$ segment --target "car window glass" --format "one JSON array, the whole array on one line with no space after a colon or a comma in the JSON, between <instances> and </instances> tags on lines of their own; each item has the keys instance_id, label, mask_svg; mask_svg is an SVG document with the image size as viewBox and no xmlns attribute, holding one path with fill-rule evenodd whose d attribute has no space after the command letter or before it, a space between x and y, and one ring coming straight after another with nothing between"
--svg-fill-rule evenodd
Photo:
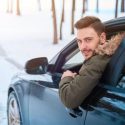
<instances>
[{"instance_id":1,"label":"car window glass","mask_svg":"<svg viewBox=\"0 0 125 125\"><path fill-rule=\"evenodd\" d=\"M72 57L68 60L66 62L64 65L65 66L66 65L70 65L71 63L71 65L74 64L74 65L77 64L82 63L84 60L84 58L80 51L77 53Z\"/></svg>"},{"instance_id":2,"label":"car window glass","mask_svg":"<svg viewBox=\"0 0 125 125\"><path fill-rule=\"evenodd\" d=\"M49 62L49 64L55 64L55 63L57 60L59 56L60 52L56 54Z\"/></svg>"},{"instance_id":3,"label":"car window glass","mask_svg":"<svg viewBox=\"0 0 125 125\"><path fill-rule=\"evenodd\" d=\"M125 76L123 76L119 83L118 82L117 88L124 88L125 90Z\"/></svg>"}]
</instances>

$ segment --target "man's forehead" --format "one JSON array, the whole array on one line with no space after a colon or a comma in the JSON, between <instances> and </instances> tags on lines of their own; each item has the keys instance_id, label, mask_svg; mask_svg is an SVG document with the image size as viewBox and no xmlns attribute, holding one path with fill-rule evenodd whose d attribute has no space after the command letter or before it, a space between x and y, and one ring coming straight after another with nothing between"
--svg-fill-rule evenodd
<instances>
[{"instance_id":1,"label":"man's forehead","mask_svg":"<svg viewBox=\"0 0 125 125\"><path fill-rule=\"evenodd\" d=\"M91 27L85 27L87 28L78 29L77 32L97 32Z\"/></svg>"},{"instance_id":2,"label":"man's forehead","mask_svg":"<svg viewBox=\"0 0 125 125\"><path fill-rule=\"evenodd\" d=\"M80 38L86 38L93 37L97 36L97 34L93 28L83 28L85 29L81 29L77 30L77 36L75 37Z\"/></svg>"}]
</instances>

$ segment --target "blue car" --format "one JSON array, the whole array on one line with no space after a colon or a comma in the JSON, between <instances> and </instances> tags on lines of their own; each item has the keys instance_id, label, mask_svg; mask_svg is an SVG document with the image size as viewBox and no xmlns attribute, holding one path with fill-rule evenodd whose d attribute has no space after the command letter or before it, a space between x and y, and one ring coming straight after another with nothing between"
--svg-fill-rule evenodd
<instances>
[{"instance_id":1,"label":"blue car","mask_svg":"<svg viewBox=\"0 0 125 125\"><path fill-rule=\"evenodd\" d=\"M24 72L14 76L8 89L7 113L8 119L8 125L125 125L125 39L123 39L119 47L111 59L105 70L99 83L94 89L91 93L84 101L80 106L74 109L69 109L64 106L60 100L58 91L59 87L59 82L62 74L65 70L69 70L73 71L78 72L81 66L83 61L83 57L79 51L76 40L75 38L50 61L48 63L47 57L43 57L32 59L26 62ZM115 19L111 20L104 23L106 27L107 39L110 39L112 35L125 31L125 17Z\"/></svg>"}]
</instances>

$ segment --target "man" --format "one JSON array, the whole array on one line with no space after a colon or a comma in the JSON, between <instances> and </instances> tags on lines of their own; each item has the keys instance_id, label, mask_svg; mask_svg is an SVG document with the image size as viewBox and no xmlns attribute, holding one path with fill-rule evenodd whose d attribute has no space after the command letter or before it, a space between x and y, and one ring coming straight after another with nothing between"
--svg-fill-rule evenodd
<instances>
[{"instance_id":1,"label":"man","mask_svg":"<svg viewBox=\"0 0 125 125\"><path fill-rule=\"evenodd\" d=\"M74 108L78 107L91 92L93 89L98 83L106 66L109 61L111 57L111 56L115 50L114 51L107 51L106 47L109 48L110 48L110 44L108 45L106 41L106 38L105 27L99 18L91 16L87 16L83 18L76 22L75 27L77 30L77 41L79 49L85 59L83 65L79 71L79 74L69 71L69 70L64 72L61 78L61 80L59 84L59 95L64 105L69 108ZM101 47L104 50L98 51ZM113 43L113 44L115 43L111 42L109 43Z\"/></svg>"}]
</instances>

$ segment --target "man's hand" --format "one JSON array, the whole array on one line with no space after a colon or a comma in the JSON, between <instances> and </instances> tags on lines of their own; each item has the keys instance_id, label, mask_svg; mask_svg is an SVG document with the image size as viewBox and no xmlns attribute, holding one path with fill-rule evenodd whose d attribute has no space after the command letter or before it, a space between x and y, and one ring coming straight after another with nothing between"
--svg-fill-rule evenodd
<instances>
[{"instance_id":1,"label":"man's hand","mask_svg":"<svg viewBox=\"0 0 125 125\"><path fill-rule=\"evenodd\" d=\"M78 73L74 73L68 70L64 72L61 78L62 79L65 77L70 76L74 78L77 74Z\"/></svg>"}]
</instances>

